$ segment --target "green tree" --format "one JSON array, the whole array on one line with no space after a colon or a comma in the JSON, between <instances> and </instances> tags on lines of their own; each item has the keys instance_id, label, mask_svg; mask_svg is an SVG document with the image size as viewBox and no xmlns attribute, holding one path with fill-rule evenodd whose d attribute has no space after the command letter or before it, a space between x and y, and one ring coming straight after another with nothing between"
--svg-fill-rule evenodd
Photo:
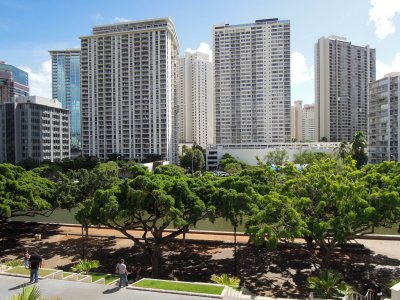
<instances>
[{"instance_id":1,"label":"green tree","mask_svg":"<svg viewBox=\"0 0 400 300\"><path fill-rule=\"evenodd\" d=\"M340 143L339 147L335 148L335 150L334 151L337 158L343 160L341 161L345 161L346 158L351 155L351 144L345 141L344 141Z\"/></svg>"},{"instance_id":2,"label":"green tree","mask_svg":"<svg viewBox=\"0 0 400 300\"><path fill-rule=\"evenodd\" d=\"M255 193L251 185L250 178L247 177L231 176L219 181L212 197L214 206L216 207L217 216L224 218L230 221L234 230L234 275L237 275L237 245L236 241L237 233L237 228L243 221L243 217L248 214L249 208L251 204L252 197Z\"/></svg>"},{"instance_id":3,"label":"green tree","mask_svg":"<svg viewBox=\"0 0 400 300\"><path fill-rule=\"evenodd\" d=\"M227 153L221 157L221 165L224 170L231 175L239 174L242 170L250 168L248 164L241 161L235 158L231 155Z\"/></svg>"},{"instance_id":4,"label":"green tree","mask_svg":"<svg viewBox=\"0 0 400 300\"><path fill-rule=\"evenodd\" d=\"M294 163L304 165L306 164L309 165L313 163L317 163L322 160L329 158L331 158L331 155L323 152L314 152L307 150L298 153L294 155Z\"/></svg>"},{"instance_id":5,"label":"green tree","mask_svg":"<svg viewBox=\"0 0 400 300\"><path fill-rule=\"evenodd\" d=\"M275 248L278 244L279 241L286 242L295 238L301 237L306 229L306 225L302 220L301 214L295 209L293 201L289 198L274 191L266 195L257 198L255 205L253 206L248 220L246 224L246 231L250 236L256 245L266 244L268 248Z\"/></svg>"},{"instance_id":6,"label":"green tree","mask_svg":"<svg viewBox=\"0 0 400 300\"><path fill-rule=\"evenodd\" d=\"M108 226L119 231L144 249L150 255L152 266L152 274L155 279L159 276L159 270L162 257L161 248L166 242L178 236L188 229L190 225L194 225L198 220L206 218L210 211L207 206L190 188L193 180L199 180L194 178L178 177L147 172L143 175L139 175L132 179L126 179L122 184L116 184L110 189L99 190L93 199L89 208L81 208L88 211L89 218L92 224ZM139 237L134 235L128 230L141 230L143 236ZM173 226L176 230L172 232L166 233L165 228Z\"/></svg>"},{"instance_id":7,"label":"green tree","mask_svg":"<svg viewBox=\"0 0 400 300\"><path fill-rule=\"evenodd\" d=\"M37 160L31 157L29 157L19 162L18 165L22 167L26 170L28 170L28 171L38 167L41 164Z\"/></svg>"},{"instance_id":8,"label":"green tree","mask_svg":"<svg viewBox=\"0 0 400 300\"><path fill-rule=\"evenodd\" d=\"M109 162L107 163L99 163L94 169L87 169L71 170L65 174L60 174L60 178L58 187L57 198L62 199L66 203L65 206L70 209L73 207L78 206L79 209L75 215L75 219L82 225L82 258L85 258L85 240L88 239L90 223L88 209L90 209L90 202L97 190L109 188L119 182L118 173L119 175L119 168L115 162ZM85 239L83 232L85 229Z\"/></svg>"},{"instance_id":9,"label":"green tree","mask_svg":"<svg viewBox=\"0 0 400 300\"><path fill-rule=\"evenodd\" d=\"M400 222L400 163L387 161L379 164L365 166L361 171L362 177L358 176L352 179L355 180L360 180L361 184L365 187L363 198L367 199L368 202L375 210L373 217L370 221L370 228L373 232L375 227L390 227Z\"/></svg>"},{"instance_id":10,"label":"green tree","mask_svg":"<svg viewBox=\"0 0 400 300\"><path fill-rule=\"evenodd\" d=\"M344 166L336 160L331 159L322 161L318 164L314 164L303 171L302 175L289 180L285 183L285 187L282 191L294 201L294 206L301 216L306 225L304 236L309 248L313 248L314 244L318 245L322 255L320 263L324 267L329 265L331 256L338 243L344 243L349 239L354 238L354 235L364 230L370 223L375 214L375 208L371 206L365 196L366 192L365 188L360 179L362 174L356 170L354 165L349 164Z\"/></svg>"},{"instance_id":11,"label":"green tree","mask_svg":"<svg viewBox=\"0 0 400 300\"><path fill-rule=\"evenodd\" d=\"M359 170L362 166L364 166L368 161L368 157L366 151L367 145L368 147L367 141L365 135L362 131L358 131L355 135L352 143L351 150L352 158L356 161L356 165Z\"/></svg>"},{"instance_id":12,"label":"green tree","mask_svg":"<svg viewBox=\"0 0 400 300\"><path fill-rule=\"evenodd\" d=\"M9 164L0 164L0 223L6 222L8 218L12 217L41 215L48 216L54 211L54 209L62 205L62 202L57 201L55 195L56 189L56 185L47 179L40 176L37 172L31 171L26 171L21 167ZM63 199L57 199L61 201Z\"/></svg>"},{"instance_id":13,"label":"green tree","mask_svg":"<svg viewBox=\"0 0 400 300\"><path fill-rule=\"evenodd\" d=\"M273 164L274 165L281 166L285 164L289 157L287 151L284 149L277 149L275 150L270 152L265 155L264 160L267 164L271 165Z\"/></svg>"},{"instance_id":14,"label":"green tree","mask_svg":"<svg viewBox=\"0 0 400 300\"><path fill-rule=\"evenodd\" d=\"M181 158L180 159L180 166L188 170L189 170L190 168L191 172L200 171L204 169L205 165L205 161L203 153L200 149L196 148L192 149L193 148L186 148Z\"/></svg>"}]
</instances>

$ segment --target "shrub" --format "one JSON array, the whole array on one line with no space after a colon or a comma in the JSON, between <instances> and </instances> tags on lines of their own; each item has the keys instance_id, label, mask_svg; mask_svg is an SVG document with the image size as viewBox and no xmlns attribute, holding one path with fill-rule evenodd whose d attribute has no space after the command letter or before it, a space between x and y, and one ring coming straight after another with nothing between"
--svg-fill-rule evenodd
<instances>
[{"instance_id":1,"label":"shrub","mask_svg":"<svg viewBox=\"0 0 400 300\"><path fill-rule=\"evenodd\" d=\"M99 267L100 266L100 262L97 260L80 259L77 264L71 267L71 269L73 272L88 273L93 269L95 269Z\"/></svg>"},{"instance_id":2,"label":"shrub","mask_svg":"<svg viewBox=\"0 0 400 300\"><path fill-rule=\"evenodd\" d=\"M213 274L211 277L211 281L215 282L215 283L230 287L234 288L238 288L238 287L240 283L240 279L237 277L229 275L225 273L221 275L219 275Z\"/></svg>"}]
</instances>

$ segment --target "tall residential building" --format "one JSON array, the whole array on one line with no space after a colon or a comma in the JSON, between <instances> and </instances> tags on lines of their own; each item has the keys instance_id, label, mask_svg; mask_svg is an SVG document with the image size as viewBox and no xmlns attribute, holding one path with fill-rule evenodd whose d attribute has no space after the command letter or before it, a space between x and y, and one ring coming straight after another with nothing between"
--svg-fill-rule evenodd
<instances>
[{"instance_id":1,"label":"tall residential building","mask_svg":"<svg viewBox=\"0 0 400 300\"><path fill-rule=\"evenodd\" d=\"M376 74L375 61L376 61L375 50L368 46L361 46L353 45L344 38L336 36L321 37L315 45L315 96L318 121L317 134L319 141L323 138L333 142L352 141L354 134L358 131L367 132L367 107L369 82L375 79Z\"/></svg>"},{"instance_id":2,"label":"tall residential building","mask_svg":"<svg viewBox=\"0 0 400 300\"><path fill-rule=\"evenodd\" d=\"M61 161L66 158L70 158L69 123L69 111L62 108L60 101L34 96L22 96L16 98L14 102L0 104L0 163L4 162L17 163L28 158L32 158L38 161Z\"/></svg>"},{"instance_id":3,"label":"tall residential building","mask_svg":"<svg viewBox=\"0 0 400 300\"><path fill-rule=\"evenodd\" d=\"M178 68L179 67L178 74L183 74L179 76L178 89L178 95L180 123L180 142L197 144L205 148L207 144L214 144L214 109L213 92L212 65L208 54L197 52L186 52L184 58L179 58Z\"/></svg>"},{"instance_id":4,"label":"tall residential building","mask_svg":"<svg viewBox=\"0 0 400 300\"><path fill-rule=\"evenodd\" d=\"M291 108L291 137L292 141L296 141L298 142L303 141L303 113L302 102L301 100L297 100Z\"/></svg>"},{"instance_id":5,"label":"tall residential building","mask_svg":"<svg viewBox=\"0 0 400 300\"><path fill-rule=\"evenodd\" d=\"M17 96L29 96L29 92L28 73L14 66L7 64L4 62L0 61L0 103L13 102Z\"/></svg>"},{"instance_id":6,"label":"tall residential building","mask_svg":"<svg viewBox=\"0 0 400 300\"><path fill-rule=\"evenodd\" d=\"M267 142L286 142L291 140L290 115L291 108L290 89L290 22L276 19L255 20L255 23L239 25L231 25L227 24L214 26L213 33L213 40L216 118L216 144Z\"/></svg>"},{"instance_id":7,"label":"tall residential building","mask_svg":"<svg viewBox=\"0 0 400 300\"><path fill-rule=\"evenodd\" d=\"M177 111L175 106L176 92L177 61L179 46L174 24L169 18L128 22L93 27L92 35L81 37L81 92L82 150L84 155L92 155L106 160L110 154L119 153L123 158L144 161L156 155L168 160L176 161L178 152L177 128L176 119Z\"/></svg>"},{"instance_id":8,"label":"tall residential building","mask_svg":"<svg viewBox=\"0 0 400 300\"><path fill-rule=\"evenodd\" d=\"M302 133L303 141L306 142L317 142L316 125L316 118L315 105L313 104L304 104L302 111L303 120L302 121Z\"/></svg>"},{"instance_id":9,"label":"tall residential building","mask_svg":"<svg viewBox=\"0 0 400 300\"><path fill-rule=\"evenodd\" d=\"M400 161L400 146L399 142L400 130L400 119L399 115L400 109L400 72L386 74L384 78L370 83L369 108L368 119L369 123L368 136L369 146L368 144L369 160L370 163L378 163L384 161Z\"/></svg>"},{"instance_id":10,"label":"tall residential building","mask_svg":"<svg viewBox=\"0 0 400 300\"><path fill-rule=\"evenodd\" d=\"M70 117L71 149L77 150L80 149L81 140L80 99L80 49L67 49L65 50L53 50L49 51L52 58L52 97L59 100L62 104L62 107L69 110L71 115Z\"/></svg>"}]
</instances>

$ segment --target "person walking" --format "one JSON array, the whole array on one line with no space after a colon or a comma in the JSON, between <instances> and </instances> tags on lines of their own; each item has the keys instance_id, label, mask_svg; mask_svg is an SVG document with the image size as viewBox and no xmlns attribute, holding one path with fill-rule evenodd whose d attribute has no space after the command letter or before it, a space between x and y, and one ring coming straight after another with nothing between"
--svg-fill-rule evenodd
<instances>
[{"instance_id":1,"label":"person walking","mask_svg":"<svg viewBox=\"0 0 400 300\"><path fill-rule=\"evenodd\" d=\"M29 267L29 260L30 256L28 252L28 249L25 249L24 252L24 266L27 270Z\"/></svg>"},{"instance_id":2,"label":"person walking","mask_svg":"<svg viewBox=\"0 0 400 300\"><path fill-rule=\"evenodd\" d=\"M128 286L127 273L127 267L126 267L124 259L121 259L117 265L116 268L116 270L120 277L119 284L120 289L123 286Z\"/></svg>"},{"instance_id":3,"label":"person walking","mask_svg":"<svg viewBox=\"0 0 400 300\"><path fill-rule=\"evenodd\" d=\"M38 276L39 268L41 268L42 264L42 258L39 254L35 253L36 254L31 255L29 259L30 277L30 282L28 283L38 283Z\"/></svg>"}]
</instances>

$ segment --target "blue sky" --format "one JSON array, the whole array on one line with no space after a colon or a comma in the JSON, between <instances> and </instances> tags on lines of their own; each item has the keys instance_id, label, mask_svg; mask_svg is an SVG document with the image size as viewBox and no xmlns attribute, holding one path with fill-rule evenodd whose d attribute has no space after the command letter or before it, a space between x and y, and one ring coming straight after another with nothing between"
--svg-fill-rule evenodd
<instances>
[{"instance_id":1,"label":"blue sky","mask_svg":"<svg viewBox=\"0 0 400 300\"><path fill-rule=\"evenodd\" d=\"M212 25L217 24L233 24L250 23L257 19L272 18L291 20L292 86L292 101L300 99L307 103L314 103L313 67L314 63L314 44L319 37L333 34L345 37L353 43L363 45L368 44L377 50L377 78L390 71L400 71L400 0L338 0L332 1L310 0L213 0L192 1L188 0L118 0L110 1L98 0L94 1L84 0L54 1L46 0L0 0L0 60L25 69L30 73L31 94L51 97L50 57L47 50L56 50L80 46L79 36L90 34L92 26L128 20L141 20L169 16L175 23L180 45L181 55L188 48L208 51L212 43Z\"/></svg>"}]
</instances>

